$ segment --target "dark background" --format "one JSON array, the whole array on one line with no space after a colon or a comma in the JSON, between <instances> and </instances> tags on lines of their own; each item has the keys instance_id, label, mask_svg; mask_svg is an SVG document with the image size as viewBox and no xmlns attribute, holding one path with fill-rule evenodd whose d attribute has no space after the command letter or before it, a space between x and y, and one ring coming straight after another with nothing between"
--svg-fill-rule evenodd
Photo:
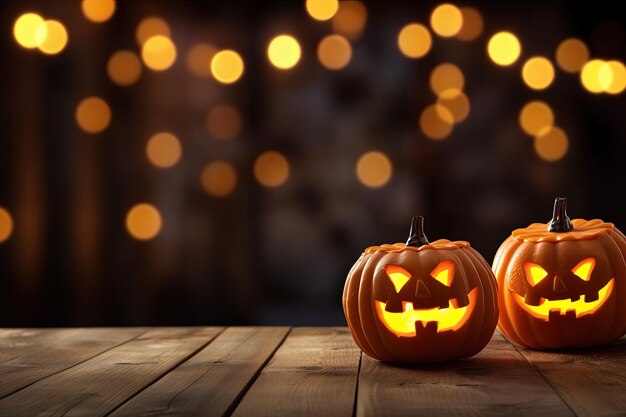
<instances>
[{"instance_id":1,"label":"dark background","mask_svg":"<svg viewBox=\"0 0 626 417\"><path fill-rule=\"evenodd\" d=\"M329 71L319 64L315 52L319 39L332 32L330 23L311 20L302 1L258 2L119 1L113 18L99 25L85 20L78 1L20 1L0 3L0 127L0 205L10 212L16 224L11 238L0 244L0 326L135 325L164 324L344 324L340 300L346 274L365 246L406 240L411 215L424 214L428 238L468 239L490 263L499 245L513 229L549 219L554 196L567 196L571 218L598 218L626 225L626 203L621 194L626 178L623 162L626 151L624 95L590 94L576 76L557 69L555 83L540 93L525 86L519 74L523 61L534 54L554 59L555 48L565 38L578 37L588 45L592 58L625 59L625 21L612 2L477 2L457 4L478 8L486 24L480 37L471 43L433 36L434 46L425 58L411 61L399 53L395 40L402 25L414 21L426 24L435 2L366 2L369 17L362 37L353 43L353 59L343 71ZM119 49L139 50L133 34L140 20L154 14L168 21L179 55L173 67L162 73L145 69L138 83L128 88L112 84L105 71L108 58ZM435 99L427 84L430 71L441 62L453 62L465 72L465 91L471 102L470 116L444 141L431 141L422 134L417 123L421 110ZM518 114L525 103L535 98L549 102L570 143L569 153L559 162L546 162L534 154L532 140L519 129ZM199 40L239 51L247 64L243 78L233 86L193 77L185 67L184 53ZM18 46L11 33L15 19L28 10L63 21L70 35L69 45L60 55L48 56ZM232 142L213 140L204 128L207 109L223 101L237 106L243 115L243 131ZM152 202L163 215L163 228L157 238L144 242L133 239L123 226L128 208L140 201ZM200 187L199 174L206 161L225 158L235 166L239 181L235 192L223 198L210 197ZM365 188L353 174L358 156L372 148L386 153L394 165L393 177L383 188ZM102 133L92 136L80 130L73 118L77 103L91 94L105 98L113 110L112 124ZM144 150L147 139L157 131L172 131L182 140L183 158L175 167L161 171L148 163ZM288 182L277 188L264 188L252 176L254 158L267 149L280 150L291 164ZM293 70L281 72L269 64L265 53L268 41L284 31L300 40L304 56ZM499 29L515 32L522 44L522 58L511 67L496 67L486 55L486 40Z\"/></svg>"}]
</instances>

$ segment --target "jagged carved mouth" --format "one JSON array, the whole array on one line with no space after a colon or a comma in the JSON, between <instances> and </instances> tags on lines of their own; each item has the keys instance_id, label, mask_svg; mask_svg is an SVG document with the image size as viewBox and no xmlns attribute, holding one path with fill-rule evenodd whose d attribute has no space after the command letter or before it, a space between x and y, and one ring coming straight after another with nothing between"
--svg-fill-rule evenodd
<instances>
[{"instance_id":1,"label":"jagged carved mouth","mask_svg":"<svg viewBox=\"0 0 626 417\"><path fill-rule=\"evenodd\" d=\"M464 325L472 314L476 301L478 292L478 288L473 288L468 295L469 301L467 305L462 307L454 307L452 299L450 300L447 308L442 308L438 307L427 309L415 309L412 303L403 301L403 312L389 312L385 310L386 303L376 300L375 305L376 311L379 318L386 328L399 337L415 337L418 332L423 332L440 333L446 331L456 331Z\"/></svg>"},{"instance_id":2,"label":"jagged carved mouth","mask_svg":"<svg viewBox=\"0 0 626 417\"><path fill-rule=\"evenodd\" d=\"M614 278L612 278L603 288L599 290L597 299L590 301L585 301L585 295L582 295L578 300L574 301L570 299L556 300L548 300L542 297L539 305L535 306L526 303L524 298L517 293L513 292L514 299L522 308L534 317L546 321L550 321L550 319L562 316L573 317L577 318L594 313L601 307L611 294L614 286Z\"/></svg>"}]
</instances>

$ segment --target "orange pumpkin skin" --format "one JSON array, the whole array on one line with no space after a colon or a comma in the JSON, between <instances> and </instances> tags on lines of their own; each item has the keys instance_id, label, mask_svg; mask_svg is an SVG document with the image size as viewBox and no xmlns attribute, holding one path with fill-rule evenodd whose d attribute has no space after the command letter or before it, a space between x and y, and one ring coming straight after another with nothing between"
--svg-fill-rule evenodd
<instances>
[{"instance_id":1,"label":"orange pumpkin skin","mask_svg":"<svg viewBox=\"0 0 626 417\"><path fill-rule=\"evenodd\" d=\"M389 362L428 362L470 357L481 351L493 335L498 319L497 295L495 279L489 266L480 254L463 241L453 242L443 239L416 247L400 243L368 247L348 273L343 295L343 308L354 341L364 352L373 358ZM415 304L416 308L436 309L443 306L467 308L458 329L437 331L442 322L428 324L420 322L412 328L416 334L399 336L381 320L381 303L396 304L410 302ZM386 268L391 265L400 267L412 275L399 291L395 289ZM442 264L454 266L454 275L449 287L435 280L429 273ZM413 295L425 288L428 294L420 297Z\"/></svg>"},{"instance_id":2,"label":"orange pumpkin skin","mask_svg":"<svg viewBox=\"0 0 626 417\"><path fill-rule=\"evenodd\" d=\"M548 224L535 223L525 228L513 231L500 247L494 259L493 268L498 284L498 295L500 314L498 326L513 341L523 346L538 349L553 349L583 347L605 344L617 339L626 333L626 238L614 225L597 219L588 221L581 219L570 221L574 229L555 233L547 231ZM533 284L529 268L541 267L538 277L545 276L540 282ZM594 266L581 273L577 267L586 263Z\"/></svg>"}]
</instances>

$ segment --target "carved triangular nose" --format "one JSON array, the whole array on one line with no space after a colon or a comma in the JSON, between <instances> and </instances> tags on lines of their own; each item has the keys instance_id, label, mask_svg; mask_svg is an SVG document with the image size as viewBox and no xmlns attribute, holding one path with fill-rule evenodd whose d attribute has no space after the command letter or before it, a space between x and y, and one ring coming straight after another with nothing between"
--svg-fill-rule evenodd
<instances>
[{"instance_id":1,"label":"carved triangular nose","mask_svg":"<svg viewBox=\"0 0 626 417\"><path fill-rule=\"evenodd\" d=\"M418 279L416 286L415 296L418 298L427 297L431 295L430 292L427 287L422 280Z\"/></svg>"},{"instance_id":2,"label":"carved triangular nose","mask_svg":"<svg viewBox=\"0 0 626 417\"><path fill-rule=\"evenodd\" d=\"M555 275L553 282L553 291L556 292L560 292L567 291L567 288L563 281L562 281L560 277L556 276Z\"/></svg>"}]
</instances>

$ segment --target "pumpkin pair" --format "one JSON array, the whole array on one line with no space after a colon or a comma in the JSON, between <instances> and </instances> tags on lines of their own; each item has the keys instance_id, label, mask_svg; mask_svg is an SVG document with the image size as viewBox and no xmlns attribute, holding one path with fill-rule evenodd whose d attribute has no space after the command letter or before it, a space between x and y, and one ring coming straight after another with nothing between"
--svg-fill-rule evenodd
<instances>
[{"instance_id":1,"label":"pumpkin pair","mask_svg":"<svg viewBox=\"0 0 626 417\"><path fill-rule=\"evenodd\" d=\"M470 357L481 351L491 338L497 324L510 339L524 346L542 349L589 346L611 342L626 333L626 237L612 224L597 220L569 220L566 213L566 199L556 198L552 221L547 224L537 223L514 231L496 253L492 270L482 256L465 241L439 240L429 243L424 233L422 216L413 218L410 235L406 243L368 247L349 272L344 289L343 307L352 336L359 347L371 357L390 362L418 362Z\"/></svg>"}]
</instances>

